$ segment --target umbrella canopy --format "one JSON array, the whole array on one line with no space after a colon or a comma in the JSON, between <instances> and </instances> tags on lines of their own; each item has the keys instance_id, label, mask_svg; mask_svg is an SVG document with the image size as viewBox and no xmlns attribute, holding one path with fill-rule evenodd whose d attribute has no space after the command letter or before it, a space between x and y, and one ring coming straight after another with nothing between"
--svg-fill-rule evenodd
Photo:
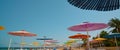
<instances>
[{"instance_id":1,"label":"umbrella canopy","mask_svg":"<svg viewBox=\"0 0 120 50\"><path fill-rule=\"evenodd\" d=\"M37 40L54 40L52 38L48 38L44 37L45 38L37 38Z\"/></svg>"},{"instance_id":2,"label":"umbrella canopy","mask_svg":"<svg viewBox=\"0 0 120 50\"><path fill-rule=\"evenodd\" d=\"M43 48L44 46L44 50L46 49L45 46L45 40L54 40L51 38L46 38L46 36L43 36L43 38L37 38L37 40L43 40L44 41Z\"/></svg>"},{"instance_id":3,"label":"umbrella canopy","mask_svg":"<svg viewBox=\"0 0 120 50\"><path fill-rule=\"evenodd\" d=\"M96 40L92 40L88 42L93 43L97 43L102 42L97 40Z\"/></svg>"},{"instance_id":4,"label":"umbrella canopy","mask_svg":"<svg viewBox=\"0 0 120 50\"><path fill-rule=\"evenodd\" d=\"M37 38L37 40L52 40L52 38Z\"/></svg>"},{"instance_id":5,"label":"umbrella canopy","mask_svg":"<svg viewBox=\"0 0 120 50\"><path fill-rule=\"evenodd\" d=\"M77 33L79 34L72 35L74 36L69 36L69 38L76 39L86 39L90 37L90 36L83 34Z\"/></svg>"},{"instance_id":6,"label":"umbrella canopy","mask_svg":"<svg viewBox=\"0 0 120 50\"><path fill-rule=\"evenodd\" d=\"M70 39L72 40L68 40L68 42L73 43L78 41L76 40Z\"/></svg>"},{"instance_id":7,"label":"umbrella canopy","mask_svg":"<svg viewBox=\"0 0 120 50\"><path fill-rule=\"evenodd\" d=\"M103 23L83 23L85 24L81 24L73 26L69 28L68 29L72 31L90 31L102 29L108 27L108 25Z\"/></svg>"},{"instance_id":8,"label":"umbrella canopy","mask_svg":"<svg viewBox=\"0 0 120 50\"><path fill-rule=\"evenodd\" d=\"M36 34L33 34L24 30L20 30L22 31L17 31L9 32L8 34L16 36L28 36L26 37L36 36Z\"/></svg>"},{"instance_id":9,"label":"umbrella canopy","mask_svg":"<svg viewBox=\"0 0 120 50\"><path fill-rule=\"evenodd\" d=\"M32 45L37 46L39 46L39 42L32 42Z\"/></svg>"},{"instance_id":10,"label":"umbrella canopy","mask_svg":"<svg viewBox=\"0 0 120 50\"><path fill-rule=\"evenodd\" d=\"M108 27L108 25L103 23L92 23L84 22L84 24L81 24L73 26L69 28L68 29L72 31L76 31L83 32L81 31L85 32L86 30L87 34L88 35L89 35L88 31L90 31L102 29ZM88 44L87 42L88 50L90 50L89 39L89 37L87 40Z\"/></svg>"},{"instance_id":11,"label":"umbrella canopy","mask_svg":"<svg viewBox=\"0 0 120 50\"><path fill-rule=\"evenodd\" d=\"M45 40L45 42L52 43L57 43L57 40Z\"/></svg>"},{"instance_id":12,"label":"umbrella canopy","mask_svg":"<svg viewBox=\"0 0 120 50\"><path fill-rule=\"evenodd\" d=\"M2 26L0 26L0 30L4 30L5 28Z\"/></svg>"},{"instance_id":13,"label":"umbrella canopy","mask_svg":"<svg viewBox=\"0 0 120 50\"><path fill-rule=\"evenodd\" d=\"M8 34L16 36L21 36L22 38L21 39L21 43L23 42L23 37L29 37L36 36L36 34L33 34L24 30L20 30L22 31L18 31L8 32ZM12 39L10 39L8 50L10 50L10 44ZM21 44L21 48L21 50L22 50L22 48L24 45L25 44Z\"/></svg>"},{"instance_id":14,"label":"umbrella canopy","mask_svg":"<svg viewBox=\"0 0 120 50\"><path fill-rule=\"evenodd\" d=\"M118 0L68 0L68 2L76 7L80 8L81 9L91 10L104 11L110 11L119 9L120 5L119 3L120 1Z\"/></svg>"},{"instance_id":15,"label":"umbrella canopy","mask_svg":"<svg viewBox=\"0 0 120 50\"><path fill-rule=\"evenodd\" d=\"M120 34L118 33L114 34L113 34L105 36L105 38L116 38L114 37L119 38L120 38Z\"/></svg>"},{"instance_id":16,"label":"umbrella canopy","mask_svg":"<svg viewBox=\"0 0 120 50\"><path fill-rule=\"evenodd\" d=\"M116 38L120 38L120 34L119 33L115 33L110 35L105 36L105 38L114 38L115 40L116 46L116 50L119 50L117 40Z\"/></svg>"},{"instance_id":17,"label":"umbrella canopy","mask_svg":"<svg viewBox=\"0 0 120 50\"><path fill-rule=\"evenodd\" d=\"M99 41L101 41L97 43L101 44L100 45L101 48L102 44L101 46L102 43L100 43L105 40L107 39L103 38L99 38L101 37L97 38L94 40Z\"/></svg>"},{"instance_id":18,"label":"umbrella canopy","mask_svg":"<svg viewBox=\"0 0 120 50\"><path fill-rule=\"evenodd\" d=\"M95 40L101 41L106 40L105 38L96 38Z\"/></svg>"}]
</instances>

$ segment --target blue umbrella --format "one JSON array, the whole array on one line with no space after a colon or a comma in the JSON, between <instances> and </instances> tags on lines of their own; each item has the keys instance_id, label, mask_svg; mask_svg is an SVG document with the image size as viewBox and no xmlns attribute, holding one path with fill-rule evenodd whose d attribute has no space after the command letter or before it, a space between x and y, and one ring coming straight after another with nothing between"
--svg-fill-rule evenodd
<instances>
[{"instance_id":1,"label":"blue umbrella","mask_svg":"<svg viewBox=\"0 0 120 50\"><path fill-rule=\"evenodd\" d=\"M120 34L118 33L114 33L116 34L113 34L105 36L105 38L112 38L117 37L115 38L120 38Z\"/></svg>"},{"instance_id":2,"label":"blue umbrella","mask_svg":"<svg viewBox=\"0 0 120 50\"><path fill-rule=\"evenodd\" d=\"M46 38L46 36L43 36L43 38L37 38L37 40L44 40L44 44L43 47L44 45L44 50L45 50L45 40L54 40L51 38Z\"/></svg>"},{"instance_id":3,"label":"blue umbrella","mask_svg":"<svg viewBox=\"0 0 120 50\"><path fill-rule=\"evenodd\" d=\"M120 50L118 48L118 44L116 38L120 38L120 34L119 33L115 33L110 35L105 36L105 38L114 38L115 40L116 46L116 50Z\"/></svg>"}]
</instances>

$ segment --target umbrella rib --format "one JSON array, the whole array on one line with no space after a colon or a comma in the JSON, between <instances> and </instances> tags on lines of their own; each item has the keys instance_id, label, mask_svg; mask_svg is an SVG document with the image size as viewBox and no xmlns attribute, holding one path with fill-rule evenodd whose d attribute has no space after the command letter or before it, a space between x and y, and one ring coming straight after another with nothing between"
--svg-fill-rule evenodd
<instances>
[{"instance_id":1,"label":"umbrella rib","mask_svg":"<svg viewBox=\"0 0 120 50\"><path fill-rule=\"evenodd\" d=\"M90 10L92 7L92 2L95 0L89 0L91 1L87 4L89 5L86 5L86 9ZM94 4L94 3L93 2L93 4ZM89 9L89 7L90 7L90 8Z\"/></svg>"},{"instance_id":2,"label":"umbrella rib","mask_svg":"<svg viewBox=\"0 0 120 50\"><path fill-rule=\"evenodd\" d=\"M111 3L108 5L110 11L112 9L111 4L112 6L112 0L108 1Z\"/></svg>"},{"instance_id":3,"label":"umbrella rib","mask_svg":"<svg viewBox=\"0 0 120 50\"><path fill-rule=\"evenodd\" d=\"M78 2L76 0L72 2L72 5L77 5L74 3Z\"/></svg>"},{"instance_id":4,"label":"umbrella rib","mask_svg":"<svg viewBox=\"0 0 120 50\"><path fill-rule=\"evenodd\" d=\"M95 3L94 9L97 9L97 6L100 0L97 1L97 0L96 1L96 5Z\"/></svg>"},{"instance_id":5,"label":"umbrella rib","mask_svg":"<svg viewBox=\"0 0 120 50\"><path fill-rule=\"evenodd\" d=\"M116 0L114 0L114 6L113 6L115 11L116 8L115 5L116 7Z\"/></svg>"},{"instance_id":6,"label":"umbrella rib","mask_svg":"<svg viewBox=\"0 0 120 50\"><path fill-rule=\"evenodd\" d=\"M100 9L102 12L104 8L106 8L106 6L104 7L105 3L106 4L107 0L105 0L102 2L100 3L104 3L100 5L102 6L100 8L102 9Z\"/></svg>"},{"instance_id":7,"label":"umbrella rib","mask_svg":"<svg viewBox=\"0 0 120 50\"><path fill-rule=\"evenodd\" d=\"M116 10L117 8L118 2L117 4L118 0L116 0L116 4L115 6Z\"/></svg>"},{"instance_id":8,"label":"umbrella rib","mask_svg":"<svg viewBox=\"0 0 120 50\"><path fill-rule=\"evenodd\" d=\"M80 2L78 1L80 0L75 0L77 1L74 1L73 5L78 7Z\"/></svg>"},{"instance_id":9,"label":"umbrella rib","mask_svg":"<svg viewBox=\"0 0 120 50\"><path fill-rule=\"evenodd\" d=\"M114 10L114 6L113 8L114 4L114 0L112 0L112 5L109 7L112 7L112 10Z\"/></svg>"},{"instance_id":10,"label":"umbrella rib","mask_svg":"<svg viewBox=\"0 0 120 50\"><path fill-rule=\"evenodd\" d=\"M118 4L119 6L118 2L120 1L116 0L116 6L115 6L117 10L118 8Z\"/></svg>"},{"instance_id":11,"label":"umbrella rib","mask_svg":"<svg viewBox=\"0 0 120 50\"><path fill-rule=\"evenodd\" d=\"M82 9L84 9L84 5L90 0L87 0L84 2L83 3L81 6Z\"/></svg>"},{"instance_id":12,"label":"umbrella rib","mask_svg":"<svg viewBox=\"0 0 120 50\"><path fill-rule=\"evenodd\" d=\"M119 0L115 1L117 2L116 5L116 9L119 9Z\"/></svg>"},{"instance_id":13,"label":"umbrella rib","mask_svg":"<svg viewBox=\"0 0 120 50\"><path fill-rule=\"evenodd\" d=\"M79 0L78 5L78 9L80 7L81 9L81 5L83 4L83 1L81 0ZM84 0L84 1L85 1L86 0Z\"/></svg>"},{"instance_id":14,"label":"umbrella rib","mask_svg":"<svg viewBox=\"0 0 120 50\"><path fill-rule=\"evenodd\" d=\"M99 10L100 8L100 6L101 0L99 0L98 5L97 3L98 7L97 5L96 10Z\"/></svg>"},{"instance_id":15,"label":"umbrella rib","mask_svg":"<svg viewBox=\"0 0 120 50\"><path fill-rule=\"evenodd\" d=\"M106 8L104 9L108 9L106 10L110 11L111 7L110 8L111 2L111 0L107 0L109 1L106 3Z\"/></svg>"},{"instance_id":16,"label":"umbrella rib","mask_svg":"<svg viewBox=\"0 0 120 50\"><path fill-rule=\"evenodd\" d=\"M92 5L91 8L92 6L91 11L93 8L94 10L98 2L97 0L93 0L92 4L93 3L95 3L90 5Z\"/></svg>"},{"instance_id":17,"label":"umbrella rib","mask_svg":"<svg viewBox=\"0 0 120 50\"><path fill-rule=\"evenodd\" d=\"M86 8L85 9L89 8L87 9L89 10L93 7L89 6L93 4L91 4L92 2L92 0L89 0L88 3L87 5L86 3Z\"/></svg>"},{"instance_id":18,"label":"umbrella rib","mask_svg":"<svg viewBox=\"0 0 120 50\"><path fill-rule=\"evenodd\" d=\"M78 8L80 8L82 1L81 0L77 0L79 1L76 3Z\"/></svg>"},{"instance_id":19,"label":"umbrella rib","mask_svg":"<svg viewBox=\"0 0 120 50\"><path fill-rule=\"evenodd\" d=\"M105 7L101 10L105 10L105 9L107 6L106 7L108 0L106 0L105 5L102 7Z\"/></svg>"},{"instance_id":20,"label":"umbrella rib","mask_svg":"<svg viewBox=\"0 0 120 50\"><path fill-rule=\"evenodd\" d=\"M77 6L81 8L82 4L86 1L84 0L80 0L78 3L79 6Z\"/></svg>"}]
</instances>

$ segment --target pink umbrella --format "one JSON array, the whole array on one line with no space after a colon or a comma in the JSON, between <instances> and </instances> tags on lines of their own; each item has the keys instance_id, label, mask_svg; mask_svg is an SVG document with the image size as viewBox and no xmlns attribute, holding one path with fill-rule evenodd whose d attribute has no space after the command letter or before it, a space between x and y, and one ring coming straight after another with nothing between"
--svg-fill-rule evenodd
<instances>
[{"instance_id":1,"label":"pink umbrella","mask_svg":"<svg viewBox=\"0 0 120 50\"><path fill-rule=\"evenodd\" d=\"M36 34L33 34L24 30L20 30L22 31L18 31L8 32L8 34L16 36L21 36L21 42L23 42L23 37L29 37L36 36ZM8 50L9 50L11 41L10 39L9 47ZM22 50L23 45L21 45L21 50Z\"/></svg>"},{"instance_id":2,"label":"pink umbrella","mask_svg":"<svg viewBox=\"0 0 120 50\"><path fill-rule=\"evenodd\" d=\"M57 43L57 40L45 40L45 42L53 43Z\"/></svg>"},{"instance_id":3,"label":"pink umbrella","mask_svg":"<svg viewBox=\"0 0 120 50\"><path fill-rule=\"evenodd\" d=\"M84 24L81 24L73 26L69 28L68 29L72 31L74 31L85 32L86 30L87 34L88 35L89 35L88 32L89 31L97 30L102 29L108 27L108 25L103 23L92 23L84 22ZM89 50L90 50L89 43L89 37L88 40L88 44L87 45Z\"/></svg>"},{"instance_id":4,"label":"pink umbrella","mask_svg":"<svg viewBox=\"0 0 120 50\"><path fill-rule=\"evenodd\" d=\"M108 27L108 25L103 23L86 23L84 24L76 25L69 28L68 29L72 31L90 31L102 29Z\"/></svg>"}]
</instances>

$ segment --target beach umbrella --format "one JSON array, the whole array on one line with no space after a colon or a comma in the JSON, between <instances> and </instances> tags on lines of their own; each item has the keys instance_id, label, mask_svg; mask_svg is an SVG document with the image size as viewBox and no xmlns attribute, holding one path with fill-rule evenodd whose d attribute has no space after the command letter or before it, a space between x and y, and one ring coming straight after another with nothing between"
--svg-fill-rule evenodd
<instances>
[{"instance_id":1,"label":"beach umbrella","mask_svg":"<svg viewBox=\"0 0 120 50\"><path fill-rule=\"evenodd\" d=\"M56 40L45 40L46 44L49 46L57 46L57 43L60 43Z\"/></svg>"},{"instance_id":2,"label":"beach umbrella","mask_svg":"<svg viewBox=\"0 0 120 50\"><path fill-rule=\"evenodd\" d=\"M76 34L68 37L74 39L80 39L78 40L82 39L86 39L90 37L89 35L84 35L86 34L77 33L79 34Z\"/></svg>"},{"instance_id":3,"label":"beach umbrella","mask_svg":"<svg viewBox=\"0 0 120 50\"><path fill-rule=\"evenodd\" d=\"M89 41L91 45L91 46L95 47L99 45L97 44L103 41L94 40L90 40L92 41ZM100 44L99 46L101 46Z\"/></svg>"},{"instance_id":4,"label":"beach umbrella","mask_svg":"<svg viewBox=\"0 0 120 50\"><path fill-rule=\"evenodd\" d=\"M89 41L91 44L98 43L102 41L94 40L90 40L92 41Z\"/></svg>"},{"instance_id":5,"label":"beach umbrella","mask_svg":"<svg viewBox=\"0 0 120 50\"><path fill-rule=\"evenodd\" d=\"M0 30L4 30L5 28L2 26L0 26Z\"/></svg>"},{"instance_id":6,"label":"beach umbrella","mask_svg":"<svg viewBox=\"0 0 120 50\"><path fill-rule=\"evenodd\" d=\"M38 43L40 42L32 42L32 45L37 46L41 45Z\"/></svg>"},{"instance_id":7,"label":"beach umbrella","mask_svg":"<svg viewBox=\"0 0 120 50\"><path fill-rule=\"evenodd\" d=\"M105 38L96 38L95 40L101 41L106 40Z\"/></svg>"},{"instance_id":8,"label":"beach umbrella","mask_svg":"<svg viewBox=\"0 0 120 50\"><path fill-rule=\"evenodd\" d=\"M72 40L68 40L65 44L69 46L70 46L74 43L78 41L76 40L70 39Z\"/></svg>"},{"instance_id":9,"label":"beach umbrella","mask_svg":"<svg viewBox=\"0 0 120 50\"><path fill-rule=\"evenodd\" d=\"M83 32L87 32L87 35L89 35L88 31L92 31L102 29L108 27L108 25L104 23L93 23L83 22L85 23L81 24L69 27L68 29L71 31ZM87 39L88 41L87 45L89 50L90 50L89 43L89 38Z\"/></svg>"},{"instance_id":10,"label":"beach umbrella","mask_svg":"<svg viewBox=\"0 0 120 50\"><path fill-rule=\"evenodd\" d=\"M54 40L52 38L48 38L45 36L42 37L44 38L37 38L37 40L43 40L44 41L43 48L44 46L44 50L45 50L45 46L46 48L45 44L45 40Z\"/></svg>"},{"instance_id":11,"label":"beach umbrella","mask_svg":"<svg viewBox=\"0 0 120 50\"><path fill-rule=\"evenodd\" d=\"M22 31L16 31L8 32L8 34L15 36L21 36L21 43L24 42L23 37L32 37L37 35L32 33L31 33L24 30L20 30ZM10 44L12 39L10 39L9 47L10 49ZM23 45L21 45L21 50L22 50Z\"/></svg>"},{"instance_id":12,"label":"beach umbrella","mask_svg":"<svg viewBox=\"0 0 120 50\"><path fill-rule=\"evenodd\" d=\"M76 39L86 39L90 37L90 36L83 34L79 33L71 36L69 36L69 38Z\"/></svg>"},{"instance_id":13,"label":"beach umbrella","mask_svg":"<svg viewBox=\"0 0 120 50\"><path fill-rule=\"evenodd\" d=\"M115 33L110 35L105 36L105 38L114 38L115 40L116 46L116 50L119 50L118 45L116 38L120 38L120 34L119 33Z\"/></svg>"},{"instance_id":14,"label":"beach umbrella","mask_svg":"<svg viewBox=\"0 0 120 50\"><path fill-rule=\"evenodd\" d=\"M75 6L76 7L81 8L79 9L91 10L104 11L109 11L116 10L120 8L120 3L119 5L120 0L68 0L68 1L70 4Z\"/></svg>"},{"instance_id":15,"label":"beach umbrella","mask_svg":"<svg viewBox=\"0 0 120 50\"><path fill-rule=\"evenodd\" d=\"M97 43L102 41L100 41L96 40L92 40L88 42L93 43Z\"/></svg>"},{"instance_id":16,"label":"beach umbrella","mask_svg":"<svg viewBox=\"0 0 120 50\"><path fill-rule=\"evenodd\" d=\"M45 42L52 43L58 43L58 41L56 40L45 40Z\"/></svg>"},{"instance_id":17,"label":"beach umbrella","mask_svg":"<svg viewBox=\"0 0 120 50\"><path fill-rule=\"evenodd\" d=\"M26 42L21 42L20 45L24 45L23 46L27 44Z\"/></svg>"},{"instance_id":18,"label":"beach umbrella","mask_svg":"<svg viewBox=\"0 0 120 50\"><path fill-rule=\"evenodd\" d=\"M94 39L98 41L103 41L107 39L103 38L99 38L101 37ZM101 43L100 46L101 48Z\"/></svg>"},{"instance_id":19,"label":"beach umbrella","mask_svg":"<svg viewBox=\"0 0 120 50\"><path fill-rule=\"evenodd\" d=\"M77 42L79 40L70 39L72 40L68 40L68 42L73 43Z\"/></svg>"},{"instance_id":20,"label":"beach umbrella","mask_svg":"<svg viewBox=\"0 0 120 50\"><path fill-rule=\"evenodd\" d=\"M85 22L85 23L73 26L69 27L68 29L71 31L84 32L88 31L92 31L102 29L108 27L108 25L104 23L91 23Z\"/></svg>"}]
</instances>

